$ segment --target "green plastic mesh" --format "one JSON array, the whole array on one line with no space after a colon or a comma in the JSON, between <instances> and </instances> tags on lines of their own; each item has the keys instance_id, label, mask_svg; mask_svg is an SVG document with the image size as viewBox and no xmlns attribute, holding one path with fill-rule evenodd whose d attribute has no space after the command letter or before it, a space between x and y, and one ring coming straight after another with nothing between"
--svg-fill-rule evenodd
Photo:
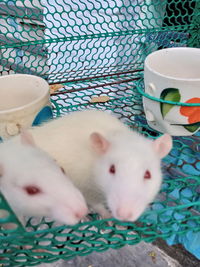
<instances>
[{"instance_id":1,"label":"green plastic mesh","mask_svg":"<svg viewBox=\"0 0 200 267\"><path fill-rule=\"evenodd\" d=\"M159 134L148 127L145 119L141 101L142 97L137 91L138 81L143 76L143 63L146 56L153 51L164 47L185 46L200 47L200 1L190 0L102 0L40 0L0 1L0 71L2 75L14 73L31 73L42 77L48 80L50 84L61 83L61 89L52 95L52 103L55 117L77 110L92 109L110 110L126 124L150 138L156 138ZM163 160L163 173L164 179L161 192L156 199L138 221L134 223L122 222L112 219L103 221L97 214L88 215L88 220L72 227L60 225L45 218L39 221L33 217L29 219L25 228L19 223L3 197L0 197L0 214L6 211L10 214L7 218L0 219L0 263L4 266L33 266L43 262L51 262L61 259L70 259L78 255L86 255L94 251L101 252L110 248L116 249L128 244L135 244L143 240L151 242L160 237L165 239L174 234L196 233L200 231L200 160L200 139L199 135L190 137L174 137L174 147L169 156ZM107 95L110 99L104 103L93 103L93 97ZM5 225L9 222L17 224L17 229L7 230Z\"/></svg>"}]
</instances>

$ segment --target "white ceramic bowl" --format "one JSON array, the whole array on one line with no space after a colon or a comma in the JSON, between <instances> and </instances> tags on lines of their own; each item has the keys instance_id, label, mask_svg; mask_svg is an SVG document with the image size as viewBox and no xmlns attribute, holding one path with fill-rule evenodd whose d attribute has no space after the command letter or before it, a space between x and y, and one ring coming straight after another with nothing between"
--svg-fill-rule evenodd
<instances>
[{"instance_id":1,"label":"white ceramic bowl","mask_svg":"<svg viewBox=\"0 0 200 267\"><path fill-rule=\"evenodd\" d=\"M196 48L179 47L177 48L169 48L156 51L148 55L145 60L144 76L145 88L145 92L149 95L161 99L176 102L189 103L187 104L195 103L200 105L200 49ZM200 127L200 106L195 107L172 105L151 100L147 97L143 97L143 101L144 109L147 121L150 127L156 130L164 133L166 132L172 135L182 136L187 135L191 135L197 132Z\"/></svg>"},{"instance_id":2,"label":"white ceramic bowl","mask_svg":"<svg viewBox=\"0 0 200 267\"><path fill-rule=\"evenodd\" d=\"M42 121L52 117L52 113L50 101L49 85L45 80L39 77L31 75L23 74L16 74L12 75L0 76L0 136L2 139L6 139L14 135L18 134L21 128L27 128L33 125L39 125Z\"/></svg>"}]
</instances>

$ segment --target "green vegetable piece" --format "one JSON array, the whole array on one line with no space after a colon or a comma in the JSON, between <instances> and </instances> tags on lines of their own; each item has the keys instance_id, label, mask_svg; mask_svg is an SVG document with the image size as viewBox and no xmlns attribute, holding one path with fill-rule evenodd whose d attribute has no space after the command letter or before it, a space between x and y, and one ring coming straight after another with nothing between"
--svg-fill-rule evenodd
<instances>
[{"instance_id":1,"label":"green vegetable piece","mask_svg":"<svg viewBox=\"0 0 200 267\"><path fill-rule=\"evenodd\" d=\"M198 122L196 123L187 125L183 125L184 128L190 132L195 132L200 126L200 122Z\"/></svg>"},{"instance_id":2,"label":"green vegetable piece","mask_svg":"<svg viewBox=\"0 0 200 267\"><path fill-rule=\"evenodd\" d=\"M174 88L167 88L163 90L160 96L161 99L169 101L178 102L180 101L181 96L178 89ZM170 111L172 107L173 108L174 105L165 103L160 103L161 112L163 117L164 118L169 111Z\"/></svg>"}]
</instances>

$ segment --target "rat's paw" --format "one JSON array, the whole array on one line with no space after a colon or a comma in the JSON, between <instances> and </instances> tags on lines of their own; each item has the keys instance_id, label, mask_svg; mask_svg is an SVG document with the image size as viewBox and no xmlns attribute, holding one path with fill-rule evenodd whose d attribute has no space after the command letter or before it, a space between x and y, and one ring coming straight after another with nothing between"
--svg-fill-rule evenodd
<instances>
[{"instance_id":1,"label":"rat's paw","mask_svg":"<svg viewBox=\"0 0 200 267\"><path fill-rule=\"evenodd\" d=\"M103 204L98 204L94 206L93 205L93 209L103 218L101 219L107 219L112 217L112 216L109 210L107 210Z\"/></svg>"}]
</instances>

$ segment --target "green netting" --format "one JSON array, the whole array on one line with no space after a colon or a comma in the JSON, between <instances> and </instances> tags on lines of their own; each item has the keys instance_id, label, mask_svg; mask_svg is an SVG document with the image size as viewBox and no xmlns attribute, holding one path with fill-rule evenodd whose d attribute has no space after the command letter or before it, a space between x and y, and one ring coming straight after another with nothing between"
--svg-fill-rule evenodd
<instances>
[{"instance_id":1,"label":"green netting","mask_svg":"<svg viewBox=\"0 0 200 267\"><path fill-rule=\"evenodd\" d=\"M14 73L31 73L47 79L51 83L62 83L63 87L52 95L52 104L54 108L54 115L59 116L65 113L88 108L92 109L111 110L126 124L151 138L155 138L159 135L147 126L141 102L142 96L138 91L139 81L143 74L143 63L146 56L153 51L164 47L185 46L200 47L199 33L200 29L200 1L190 0L122 0L56 0L26 0L12 1L0 1L0 71L2 75ZM39 221L33 218L28 220L25 230L19 223L4 199L0 197L0 209L6 210L11 214L9 218L0 219L1 226L0 235L0 263L4 266L31 266L44 262L52 262L59 259L69 259L77 255L85 255L95 251L103 251L109 248L117 249L127 244L135 244L143 240L150 242L159 237L166 239L173 234L199 233L200 229L200 201L199 197L200 183L200 136L188 137L174 137L174 147L170 154L163 162L163 170L164 180L160 194L150 207L136 223L126 223L115 220L101 220L98 215L92 214L88 216L88 220L72 227L60 225L45 218ZM92 103L91 98L103 95L109 96L109 100L104 103ZM18 228L10 232L2 227L9 222L17 223Z\"/></svg>"}]
</instances>

